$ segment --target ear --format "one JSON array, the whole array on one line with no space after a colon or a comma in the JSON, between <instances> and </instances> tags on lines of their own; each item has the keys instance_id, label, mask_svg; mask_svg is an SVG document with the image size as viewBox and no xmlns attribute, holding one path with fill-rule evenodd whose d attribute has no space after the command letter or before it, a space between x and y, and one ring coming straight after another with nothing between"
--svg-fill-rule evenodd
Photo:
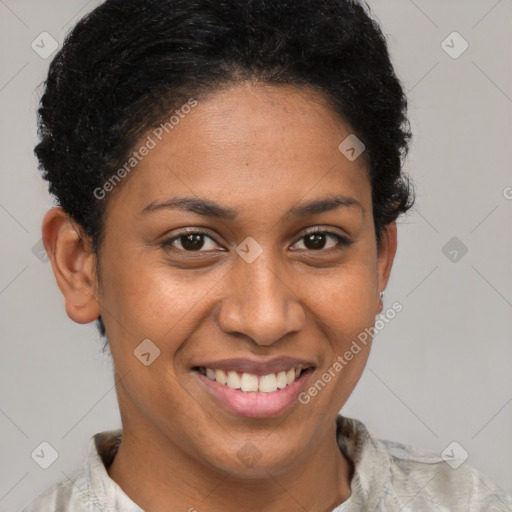
<instances>
[{"instance_id":1,"label":"ear","mask_svg":"<svg viewBox=\"0 0 512 512\"><path fill-rule=\"evenodd\" d=\"M98 318L100 314L97 298L98 285L95 266L96 260L89 240L80 227L65 213L61 207L54 207L45 214L42 226L42 238L45 249L50 260L57 283L64 297L66 312L73 321L83 324L92 322Z\"/></svg>"},{"instance_id":2,"label":"ear","mask_svg":"<svg viewBox=\"0 0 512 512\"><path fill-rule=\"evenodd\" d=\"M397 232L396 223L392 222L386 226L381 235L381 243L377 250L377 280L378 284L377 297L377 306L376 315L382 312L383 308L383 303L379 296L379 292L384 291L387 285L395 256L397 247Z\"/></svg>"}]
</instances>

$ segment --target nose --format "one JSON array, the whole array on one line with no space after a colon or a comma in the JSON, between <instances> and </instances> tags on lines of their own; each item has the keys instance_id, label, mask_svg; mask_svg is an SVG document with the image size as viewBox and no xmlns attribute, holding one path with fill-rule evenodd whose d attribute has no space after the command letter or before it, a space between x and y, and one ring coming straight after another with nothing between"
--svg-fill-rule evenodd
<instances>
[{"instance_id":1,"label":"nose","mask_svg":"<svg viewBox=\"0 0 512 512\"><path fill-rule=\"evenodd\" d=\"M285 276L279 277L277 265L271 263L269 259L261 256L249 264L241 258L238 259L232 270L226 277L225 287L227 291L218 310L218 324L224 332L240 336L249 336L257 345L271 345L289 333L301 331L305 324L305 311L293 289L293 283L284 282Z\"/></svg>"}]
</instances>

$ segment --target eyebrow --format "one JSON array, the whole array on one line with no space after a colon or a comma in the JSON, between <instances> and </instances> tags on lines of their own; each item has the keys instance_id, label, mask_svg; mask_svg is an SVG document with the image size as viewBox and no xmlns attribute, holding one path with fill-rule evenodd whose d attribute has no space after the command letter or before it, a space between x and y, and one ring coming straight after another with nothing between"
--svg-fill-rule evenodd
<instances>
[{"instance_id":1,"label":"eyebrow","mask_svg":"<svg viewBox=\"0 0 512 512\"><path fill-rule=\"evenodd\" d=\"M228 220L234 220L237 216L237 212L230 208L218 204L210 200L206 199L191 197L174 197L164 202L160 203L152 202L141 211L141 216L153 212L169 209L178 209L195 213L199 215ZM317 199L293 206L286 215L294 217L302 217L321 213L344 207L359 207L364 217L364 210L360 202L353 197L340 195Z\"/></svg>"}]
</instances>

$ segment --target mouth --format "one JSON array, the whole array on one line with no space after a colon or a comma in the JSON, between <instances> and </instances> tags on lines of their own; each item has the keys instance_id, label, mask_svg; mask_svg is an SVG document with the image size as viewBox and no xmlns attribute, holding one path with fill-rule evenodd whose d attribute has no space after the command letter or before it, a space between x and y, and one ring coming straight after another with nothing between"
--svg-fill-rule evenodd
<instances>
[{"instance_id":1,"label":"mouth","mask_svg":"<svg viewBox=\"0 0 512 512\"><path fill-rule=\"evenodd\" d=\"M275 392L279 389L283 389L295 382L308 368L291 368L287 371L283 370L279 372L270 373L263 375L258 375L253 373L238 371L224 371L220 369L207 368L202 366L192 368L212 381L215 381L232 389L236 389L246 393L250 392L271 393Z\"/></svg>"},{"instance_id":2,"label":"mouth","mask_svg":"<svg viewBox=\"0 0 512 512\"><path fill-rule=\"evenodd\" d=\"M194 374L199 380L206 392L221 406L232 414L252 418L274 417L281 414L298 402L297 398L309 377L314 370L314 366L300 366L265 374L260 374L231 370L227 371L203 366L197 366L192 368Z\"/></svg>"}]
</instances>

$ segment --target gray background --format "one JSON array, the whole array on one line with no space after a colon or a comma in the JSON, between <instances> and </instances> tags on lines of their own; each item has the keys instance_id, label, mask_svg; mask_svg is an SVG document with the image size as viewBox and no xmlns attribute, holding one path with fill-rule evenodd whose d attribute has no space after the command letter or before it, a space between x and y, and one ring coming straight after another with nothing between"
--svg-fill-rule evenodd
<instances>
[{"instance_id":1,"label":"gray background","mask_svg":"<svg viewBox=\"0 0 512 512\"><path fill-rule=\"evenodd\" d=\"M512 494L512 328L512 201L505 196L511 185L511 0L383 0L369 2L387 34L394 64L409 93L411 122L415 137L407 165L417 189L417 208L399 223L399 250L384 302L385 308L399 300L404 310L377 335L366 371L343 411L346 415L362 419L374 435L441 452L455 440L469 453L468 462ZM49 32L60 44L71 25L99 2L79 0L0 0L1 47L0 88L1 129L0 144L2 157L0 203L1 254L0 283L1 342L0 375L0 510L12 512L82 464L89 439L94 433L121 426L110 363L101 351L101 344L94 325L80 326L67 318L49 263L40 260L31 249L39 242L42 216L52 204L32 153L36 141L35 110L39 97L37 86L44 78L52 56L44 60L30 46L42 31ZM30 454L44 440L60 453L56 462L45 470L36 465ZM455 30L469 43L469 48L455 60L446 53L441 42ZM455 235L457 256L448 250L442 248ZM460 42L448 40L453 52L461 48ZM469 251L462 256L462 243Z\"/></svg>"}]
</instances>

